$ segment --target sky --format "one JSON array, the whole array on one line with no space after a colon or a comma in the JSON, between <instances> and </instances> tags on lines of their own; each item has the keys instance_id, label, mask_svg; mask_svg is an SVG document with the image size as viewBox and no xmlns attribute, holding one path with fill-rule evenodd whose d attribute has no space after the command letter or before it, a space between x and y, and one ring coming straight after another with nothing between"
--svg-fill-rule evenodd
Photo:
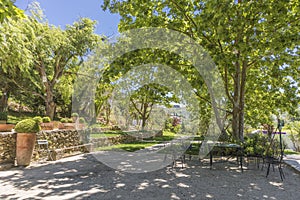
<instances>
[{"instance_id":1,"label":"sky","mask_svg":"<svg viewBox=\"0 0 300 200\"><path fill-rule=\"evenodd\" d=\"M93 20L97 21L96 33L101 35L105 35L109 37L118 34L118 28L117 28L119 21L120 17L116 14L112 14L107 11L104 12L101 8L102 3L103 5L103 0L35 0L40 3L40 6L44 12L49 23L62 28L64 28L66 24L73 24L73 22L77 20L81 17L87 17ZM25 11L28 5L33 0L16 0L15 6Z\"/></svg>"}]
</instances>

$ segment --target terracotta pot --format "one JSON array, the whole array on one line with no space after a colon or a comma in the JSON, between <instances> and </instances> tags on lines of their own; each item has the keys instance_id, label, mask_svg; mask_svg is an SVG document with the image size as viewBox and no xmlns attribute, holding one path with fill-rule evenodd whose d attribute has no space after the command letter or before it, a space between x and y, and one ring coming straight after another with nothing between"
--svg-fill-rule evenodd
<instances>
[{"instance_id":1,"label":"terracotta pot","mask_svg":"<svg viewBox=\"0 0 300 200\"><path fill-rule=\"evenodd\" d=\"M7 120L0 120L0 124L6 124L7 122Z\"/></svg>"},{"instance_id":2,"label":"terracotta pot","mask_svg":"<svg viewBox=\"0 0 300 200\"><path fill-rule=\"evenodd\" d=\"M75 123L63 123L64 125L64 129L69 129L67 130L75 129Z\"/></svg>"},{"instance_id":3,"label":"terracotta pot","mask_svg":"<svg viewBox=\"0 0 300 200\"><path fill-rule=\"evenodd\" d=\"M58 129L65 129L65 127L63 123L59 123L58 125Z\"/></svg>"},{"instance_id":4,"label":"terracotta pot","mask_svg":"<svg viewBox=\"0 0 300 200\"><path fill-rule=\"evenodd\" d=\"M36 133L17 133L16 150L16 155L17 165L20 166L26 166L30 165L30 163L34 148L36 140Z\"/></svg>"},{"instance_id":5,"label":"terracotta pot","mask_svg":"<svg viewBox=\"0 0 300 200\"><path fill-rule=\"evenodd\" d=\"M41 125L40 125L43 131L44 130L53 130L54 128L54 124L51 122L47 122L49 123L41 123Z\"/></svg>"},{"instance_id":6,"label":"terracotta pot","mask_svg":"<svg viewBox=\"0 0 300 200\"><path fill-rule=\"evenodd\" d=\"M15 125L11 124L0 124L0 132L11 132Z\"/></svg>"},{"instance_id":7,"label":"terracotta pot","mask_svg":"<svg viewBox=\"0 0 300 200\"><path fill-rule=\"evenodd\" d=\"M76 125L75 124L76 129L83 130L85 128L85 124L80 123Z\"/></svg>"}]
</instances>

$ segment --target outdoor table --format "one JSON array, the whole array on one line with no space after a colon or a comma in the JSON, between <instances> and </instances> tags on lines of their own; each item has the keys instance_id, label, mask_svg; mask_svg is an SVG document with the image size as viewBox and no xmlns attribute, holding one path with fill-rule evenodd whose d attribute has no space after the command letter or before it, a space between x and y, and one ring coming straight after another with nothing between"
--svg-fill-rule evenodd
<instances>
[{"instance_id":1,"label":"outdoor table","mask_svg":"<svg viewBox=\"0 0 300 200\"><path fill-rule=\"evenodd\" d=\"M240 145L232 143L218 143L220 142L216 143L215 144L213 147L214 148L224 149L225 150L229 148L229 149L232 148L230 149L235 149L236 154L237 158L237 161L240 166L242 173L243 171L243 162L242 164L243 156L243 149ZM213 152L214 152L212 148L209 154L210 154L210 169L212 169L213 159Z\"/></svg>"}]
</instances>

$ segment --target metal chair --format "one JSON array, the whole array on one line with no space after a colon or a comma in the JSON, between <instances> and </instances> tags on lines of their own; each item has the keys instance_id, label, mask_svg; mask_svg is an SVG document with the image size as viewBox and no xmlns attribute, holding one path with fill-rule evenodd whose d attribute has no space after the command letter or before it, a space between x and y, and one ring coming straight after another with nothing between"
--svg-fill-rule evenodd
<instances>
[{"instance_id":1,"label":"metal chair","mask_svg":"<svg viewBox=\"0 0 300 200\"><path fill-rule=\"evenodd\" d=\"M268 177L270 170L271 164L273 168L273 171L275 171L275 167L273 166L277 165L278 167L279 172L282 182L285 177L282 167L283 165L283 156L284 148L281 150L279 146L274 139L274 135L270 141L270 145L268 149L267 148L267 153L264 159L264 162L267 166L267 170L266 177Z\"/></svg>"},{"instance_id":2,"label":"metal chair","mask_svg":"<svg viewBox=\"0 0 300 200\"><path fill-rule=\"evenodd\" d=\"M51 154L51 150L50 152L48 140L37 140L38 148L38 152L41 153L47 153L47 160L53 160Z\"/></svg>"}]
</instances>

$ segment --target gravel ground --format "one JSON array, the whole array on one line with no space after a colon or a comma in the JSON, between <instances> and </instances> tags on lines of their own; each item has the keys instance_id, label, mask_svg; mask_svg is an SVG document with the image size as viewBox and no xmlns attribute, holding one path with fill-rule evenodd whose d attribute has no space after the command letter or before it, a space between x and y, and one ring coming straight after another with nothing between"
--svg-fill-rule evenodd
<instances>
[{"instance_id":1,"label":"gravel ground","mask_svg":"<svg viewBox=\"0 0 300 200\"><path fill-rule=\"evenodd\" d=\"M283 182L281 181L278 170L271 171L268 178L265 177L266 173L266 167L264 170L256 169L255 165L251 163L245 169L243 173L239 170L235 163L226 162L213 164L213 169L209 169L208 159L201 162L195 159L188 161L182 170L180 162L175 168L168 167L152 172L135 174L123 172L110 168L98 161L90 154L84 154L63 159L54 162L40 163L35 163L31 166L26 168L21 168L17 167L7 171L0 171L0 199L74 199L87 199L112 200L117 199L128 200L132 200L136 199L140 200L157 199L161 200L172 199L176 200L211 199L271 199L298 200L300 196L300 174L286 165L284 168L285 178Z\"/></svg>"}]
</instances>

